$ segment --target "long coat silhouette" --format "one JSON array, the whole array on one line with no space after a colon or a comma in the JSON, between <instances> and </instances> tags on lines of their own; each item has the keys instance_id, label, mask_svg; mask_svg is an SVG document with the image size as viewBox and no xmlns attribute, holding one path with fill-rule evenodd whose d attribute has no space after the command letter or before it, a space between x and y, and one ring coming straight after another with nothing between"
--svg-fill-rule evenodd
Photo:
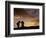
<instances>
[{"instance_id":1,"label":"long coat silhouette","mask_svg":"<svg viewBox=\"0 0 46 38\"><path fill-rule=\"evenodd\" d=\"M20 21L17 22L17 26L19 29L20 23Z\"/></svg>"},{"instance_id":2,"label":"long coat silhouette","mask_svg":"<svg viewBox=\"0 0 46 38\"><path fill-rule=\"evenodd\" d=\"M22 20L21 24L23 28L24 26L24 22Z\"/></svg>"}]
</instances>

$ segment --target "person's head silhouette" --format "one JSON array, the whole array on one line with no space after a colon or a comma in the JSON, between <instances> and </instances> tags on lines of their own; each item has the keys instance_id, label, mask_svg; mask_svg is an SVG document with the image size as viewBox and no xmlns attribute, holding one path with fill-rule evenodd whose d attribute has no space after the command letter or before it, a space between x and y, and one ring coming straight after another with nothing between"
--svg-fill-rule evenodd
<instances>
[{"instance_id":1,"label":"person's head silhouette","mask_svg":"<svg viewBox=\"0 0 46 38\"><path fill-rule=\"evenodd\" d=\"M19 20L18 22L20 22Z\"/></svg>"},{"instance_id":2,"label":"person's head silhouette","mask_svg":"<svg viewBox=\"0 0 46 38\"><path fill-rule=\"evenodd\" d=\"M22 22L23 22L23 21L22 20Z\"/></svg>"}]
</instances>

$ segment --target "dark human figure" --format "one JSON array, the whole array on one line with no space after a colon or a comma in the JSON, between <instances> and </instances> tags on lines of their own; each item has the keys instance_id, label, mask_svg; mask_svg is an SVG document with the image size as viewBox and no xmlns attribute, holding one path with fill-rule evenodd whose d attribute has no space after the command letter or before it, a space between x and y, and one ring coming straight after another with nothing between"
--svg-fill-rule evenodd
<instances>
[{"instance_id":1,"label":"dark human figure","mask_svg":"<svg viewBox=\"0 0 46 38\"><path fill-rule=\"evenodd\" d=\"M24 22L22 20L21 24L23 28L24 26Z\"/></svg>"},{"instance_id":2,"label":"dark human figure","mask_svg":"<svg viewBox=\"0 0 46 38\"><path fill-rule=\"evenodd\" d=\"M20 21L17 22L17 26L19 29L20 23Z\"/></svg>"}]
</instances>

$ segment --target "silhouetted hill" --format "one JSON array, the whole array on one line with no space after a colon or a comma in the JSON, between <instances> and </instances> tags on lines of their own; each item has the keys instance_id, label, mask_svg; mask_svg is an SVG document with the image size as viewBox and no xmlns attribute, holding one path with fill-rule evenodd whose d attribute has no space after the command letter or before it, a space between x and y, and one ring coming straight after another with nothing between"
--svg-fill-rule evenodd
<instances>
[{"instance_id":1,"label":"silhouetted hill","mask_svg":"<svg viewBox=\"0 0 46 38\"><path fill-rule=\"evenodd\" d=\"M39 26L32 26L30 27L26 27L14 28L14 30L26 29L39 29Z\"/></svg>"}]
</instances>

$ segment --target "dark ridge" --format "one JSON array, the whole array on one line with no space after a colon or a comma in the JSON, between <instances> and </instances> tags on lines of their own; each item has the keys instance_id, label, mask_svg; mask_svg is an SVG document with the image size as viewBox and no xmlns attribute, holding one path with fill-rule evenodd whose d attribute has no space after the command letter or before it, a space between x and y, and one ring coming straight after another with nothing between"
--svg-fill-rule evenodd
<instances>
[{"instance_id":1,"label":"dark ridge","mask_svg":"<svg viewBox=\"0 0 46 38\"><path fill-rule=\"evenodd\" d=\"M14 28L14 30L18 30L25 29L39 29L39 26L32 26L30 27L26 27Z\"/></svg>"}]
</instances>

